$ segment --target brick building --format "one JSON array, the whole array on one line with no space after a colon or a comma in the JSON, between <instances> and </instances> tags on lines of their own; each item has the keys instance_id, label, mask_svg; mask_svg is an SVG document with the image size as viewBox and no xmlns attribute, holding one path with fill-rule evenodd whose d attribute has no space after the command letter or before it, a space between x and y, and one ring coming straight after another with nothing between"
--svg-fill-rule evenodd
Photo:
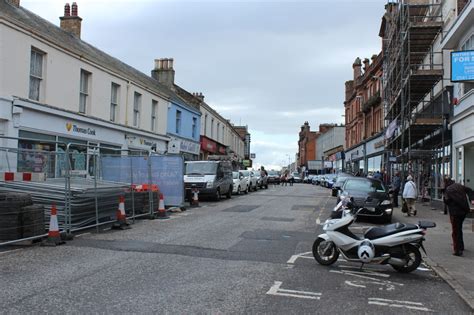
<instances>
[{"instance_id":1,"label":"brick building","mask_svg":"<svg viewBox=\"0 0 474 315\"><path fill-rule=\"evenodd\" d=\"M299 134L298 149L298 155L297 166L301 168L302 167L307 167L307 160L315 160L317 155L316 148L316 140L320 132L314 131L310 131L310 126L307 120L301 127Z\"/></svg>"},{"instance_id":2,"label":"brick building","mask_svg":"<svg viewBox=\"0 0 474 315\"><path fill-rule=\"evenodd\" d=\"M383 170L384 162L383 154L384 152L384 144L382 132L383 128L383 110L381 94L382 84L381 85L383 57L381 52L377 55L373 55L370 60L367 58L362 61L357 57L353 64L353 80L345 82L345 101L346 149L346 169L354 173L358 172L366 174L372 172Z\"/></svg>"}]
</instances>

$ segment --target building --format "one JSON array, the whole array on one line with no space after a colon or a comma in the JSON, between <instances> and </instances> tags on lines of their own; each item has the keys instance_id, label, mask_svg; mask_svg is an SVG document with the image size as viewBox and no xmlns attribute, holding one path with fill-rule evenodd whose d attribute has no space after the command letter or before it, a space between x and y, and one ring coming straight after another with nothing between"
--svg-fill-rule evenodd
<instances>
[{"instance_id":1,"label":"building","mask_svg":"<svg viewBox=\"0 0 474 315\"><path fill-rule=\"evenodd\" d=\"M453 14L456 10L456 1L400 0L389 2L386 6L386 12L382 20L380 34L383 39L384 68L383 92L385 121L387 128L385 136L390 170L399 169L402 173L402 177L412 174L424 198L440 199L442 190L442 176L451 176L451 131L447 128L452 115L452 86L446 85L449 80L447 69L449 54L442 49L441 40L453 18Z\"/></svg>"},{"instance_id":2,"label":"building","mask_svg":"<svg viewBox=\"0 0 474 315\"><path fill-rule=\"evenodd\" d=\"M234 126L235 131L239 134L240 138L244 141L244 152L243 161L244 167L252 167L252 161L250 152L250 148L251 136L248 130L248 126Z\"/></svg>"},{"instance_id":3,"label":"building","mask_svg":"<svg viewBox=\"0 0 474 315\"><path fill-rule=\"evenodd\" d=\"M202 93L195 93L193 94L201 100L200 107L201 115L200 158L204 160L208 159L211 155L219 155L226 156L237 164L241 164L244 159L244 149L245 145L244 141L231 123L208 105L204 100L204 97Z\"/></svg>"},{"instance_id":4,"label":"building","mask_svg":"<svg viewBox=\"0 0 474 315\"><path fill-rule=\"evenodd\" d=\"M443 49L456 51L445 69L452 69L451 82L454 82L453 95L454 116L450 122L450 126L452 133L452 152L453 176L456 181L474 189L474 76L472 72L465 71L468 66L472 67L474 59L474 17L474 1L457 1L455 9L455 18L447 30L441 43ZM460 55L459 51L463 54L467 54L466 62L461 63L452 59ZM452 62L458 63L458 66L449 64Z\"/></svg>"},{"instance_id":5,"label":"building","mask_svg":"<svg viewBox=\"0 0 474 315\"><path fill-rule=\"evenodd\" d=\"M318 137L319 133L310 130L309 122L308 124L307 120L301 127L299 134L298 147L298 154L297 167L303 172L307 167L307 160L314 160L317 158L316 151L316 138Z\"/></svg>"},{"instance_id":6,"label":"building","mask_svg":"<svg viewBox=\"0 0 474 315\"><path fill-rule=\"evenodd\" d=\"M155 66L151 73L152 77L169 89L168 94L170 95L167 114L167 136L171 138L168 147L168 153L173 153L182 155L185 160L198 160L200 152L200 121L201 123L200 100L179 86L174 83L175 73L173 63L173 59L169 58L155 60Z\"/></svg>"},{"instance_id":7,"label":"building","mask_svg":"<svg viewBox=\"0 0 474 315\"><path fill-rule=\"evenodd\" d=\"M77 170L89 170L89 155L88 146L99 146L101 153L116 153L120 150L155 150L162 153L168 151L167 115L172 96L169 90L154 79L81 40L81 19L78 14L78 7L74 2L71 8L67 3L59 27L21 7L18 0L0 0L0 31L1 37L0 78L0 134L13 138L0 140L3 146L23 150L41 150L46 153L40 160L25 154L9 160L10 168L17 166L18 171L31 171L34 163L36 171L47 171L49 176L60 174L61 164L49 158L48 151L63 151L66 143L74 143L70 149L75 155L73 168ZM20 137L30 140L12 139Z\"/></svg>"},{"instance_id":8,"label":"building","mask_svg":"<svg viewBox=\"0 0 474 315\"><path fill-rule=\"evenodd\" d=\"M325 124L320 126L320 135L317 139L316 147L318 148L315 150L321 154L320 158L323 162L324 170L325 173L333 173L338 172L343 170L344 166L343 161L344 163L345 133L345 126L339 126L335 124ZM327 128L322 128L323 125Z\"/></svg>"},{"instance_id":9,"label":"building","mask_svg":"<svg viewBox=\"0 0 474 315\"><path fill-rule=\"evenodd\" d=\"M381 52L377 55L373 55L370 61L367 57L363 62L357 57L353 64L353 80L345 82L345 144L346 148L345 153L345 170L352 173L367 174L385 169L384 160L383 116L383 110L381 94L382 88L382 83L381 85L383 56Z\"/></svg>"}]
</instances>

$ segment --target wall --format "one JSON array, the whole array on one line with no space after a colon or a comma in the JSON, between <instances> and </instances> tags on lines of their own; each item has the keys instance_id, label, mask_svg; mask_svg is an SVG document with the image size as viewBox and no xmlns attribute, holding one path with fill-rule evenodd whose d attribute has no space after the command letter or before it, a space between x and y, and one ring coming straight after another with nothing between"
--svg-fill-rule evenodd
<instances>
[{"instance_id":1,"label":"wall","mask_svg":"<svg viewBox=\"0 0 474 315\"><path fill-rule=\"evenodd\" d=\"M43 78L43 85L40 94L40 102L63 109L78 112L79 106L79 85L81 69L92 72L89 93L90 97L89 106L85 114L106 120L110 120L110 104L111 82L120 84L118 123L124 125L133 126L133 96L135 91L142 94L141 120L140 129L151 131L151 114L151 103L152 99L158 100L158 120L156 134L166 134L166 113L168 101L159 95L151 93L138 85L131 83L127 93L127 80L116 75L102 68L98 65L93 65L56 47L52 46L22 32L0 24L2 35L2 44L9 49L1 49L0 63L1 75L8 74L8 80L0 80L0 87L1 95L6 96L12 95L28 99L30 56L32 46L46 53L44 61ZM128 109L126 105L128 99Z\"/></svg>"},{"instance_id":2,"label":"wall","mask_svg":"<svg viewBox=\"0 0 474 315\"><path fill-rule=\"evenodd\" d=\"M168 122L168 128L167 132L174 135L192 140L198 142L200 141L200 131L201 129L200 115L198 112L192 111L186 107L176 103L172 102L169 107L167 116ZM177 110L181 111L181 126L180 133L176 134L176 114ZM192 137L192 132L193 118L196 118L196 131L194 137Z\"/></svg>"}]
</instances>

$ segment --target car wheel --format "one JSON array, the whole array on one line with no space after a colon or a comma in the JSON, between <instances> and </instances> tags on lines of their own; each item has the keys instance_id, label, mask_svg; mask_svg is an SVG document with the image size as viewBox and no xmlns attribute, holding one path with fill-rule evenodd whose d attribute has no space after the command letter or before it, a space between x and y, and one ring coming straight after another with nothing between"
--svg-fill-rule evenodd
<instances>
[{"instance_id":1,"label":"car wheel","mask_svg":"<svg viewBox=\"0 0 474 315\"><path fill-rule=\"evenodd\" d=\"M247 185L244 191L245 194L248 194L249 190L249 189L248 185Z\"/></svg>"},{"instance_id":2,"label":"car wheel","mask_svg":"<svg viewBox=\"0 0 474 315\"><path fill-rule=\"evenodd\" d=\"M230 185L227 193L226 196L227 199L231 199L232 195L232 191L233 189L232 184L231 187Z\"/></svg>"},{"instance_id":3,"label":"car wheel","mask_svg":"<svg viewBox=\"0 0 474 315\"><path fill-rule=\"evenodd\" d=\"M214 198L217 202L218 201L221 199L221 196L219 188L217 189L216 190L216 194L215 192Z\"/></svg>"},{"instance_id":4,"label":"car wheel","mask_svg":"<svg viewBox=\"0 0 474 315\"><path fill-rule=\"evenodd\" d=\"M237 195L240 195L241 193L241 189L240 184L237 189Z\"/></svg>"}]
</instances>

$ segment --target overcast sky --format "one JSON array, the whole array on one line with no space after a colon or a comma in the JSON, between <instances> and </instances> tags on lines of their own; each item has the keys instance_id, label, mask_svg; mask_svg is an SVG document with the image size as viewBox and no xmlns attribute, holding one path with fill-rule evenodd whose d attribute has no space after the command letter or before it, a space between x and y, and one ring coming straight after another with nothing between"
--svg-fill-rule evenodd
<instances>
[{"instance_id":1,"label":"overcast sky","mask_svg":"<svg viewBox=\"0 0 474 315\"><path fill-rule=\"evenodd\" d=\"M317 130L319 123L344 123L344 82L352 78L352 64L356 57L368 58L381 51L381 41L378 34L386 0L303 0L242 0L238 1L218 0L211 1L179 0L78 0L79 14L82 19L82 39L148 75L154 66L154 58L174 57L175 83L191 92L202 92L207 103L236 125L248 125L251 135L251 152L256 154L256 164L275 169L294 160L297 149L298 133L304 121L309 121L312 130ZM57 25L66 1L50 0L21 0L21 5Z\"/></svg>"}]
</instances>

